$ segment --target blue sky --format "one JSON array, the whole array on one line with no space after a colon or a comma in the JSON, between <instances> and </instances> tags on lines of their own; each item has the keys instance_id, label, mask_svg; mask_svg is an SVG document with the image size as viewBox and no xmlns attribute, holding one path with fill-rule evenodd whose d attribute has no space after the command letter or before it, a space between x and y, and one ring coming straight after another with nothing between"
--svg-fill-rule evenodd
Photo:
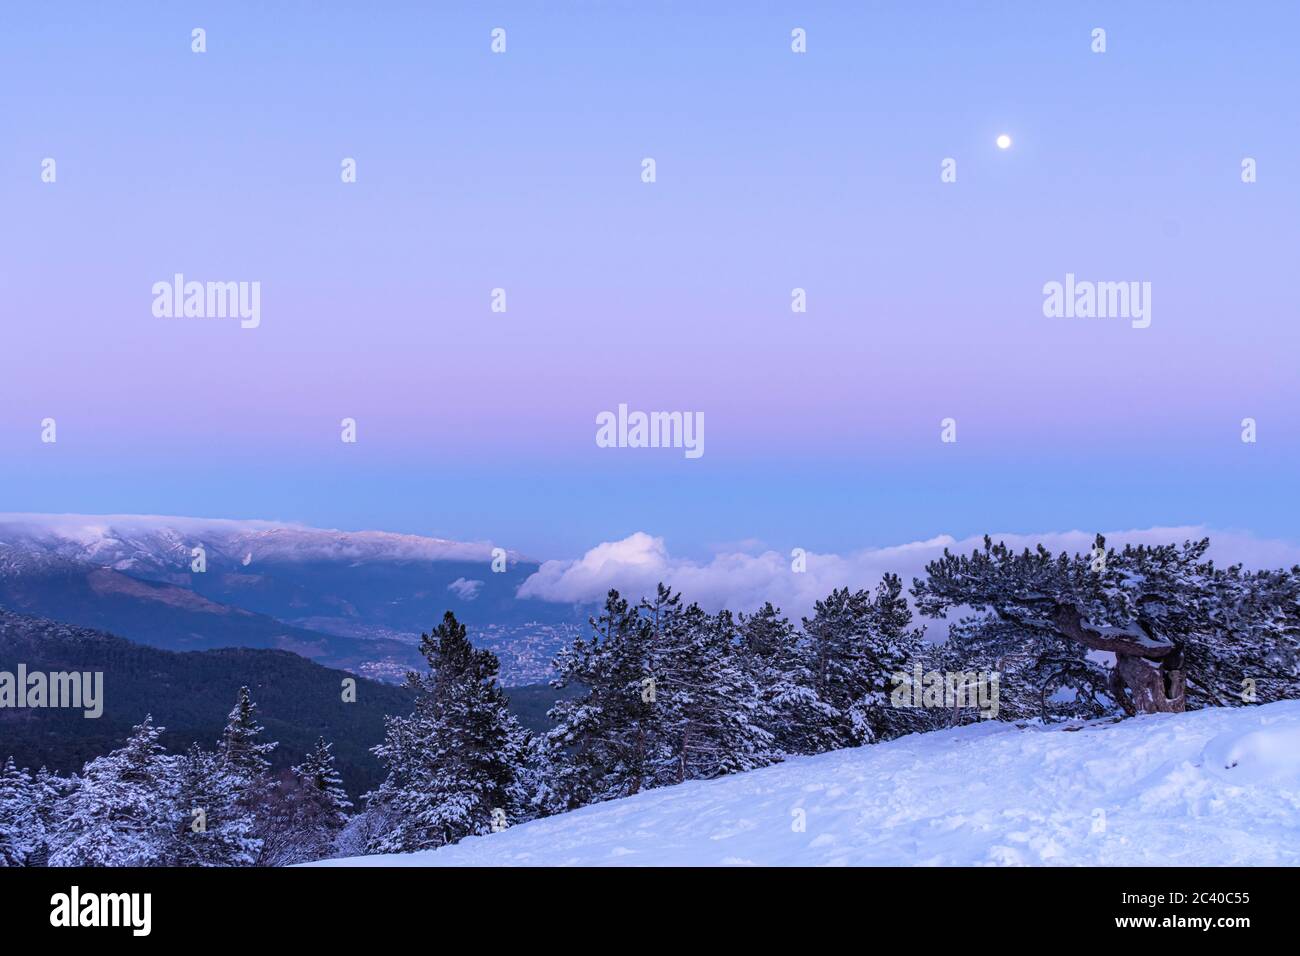
<instances>
[{"instance_id":1,"label":"blue sky","mask_svg":"<svg viewBox=\"0 0 1300 956\"><path fill-rule=\"evenodd\" d=\"M0 510L256 517L498 540L538 557L565 556L642 529L697 557L744 541L836 551L948 534L1199 525L1300 539L1295 261L1300 153L1294 3L617 4L132 4L124 8L54 2L7 10L0 34L0 198L7 227L0 232ZM261 327L153 317L150 286L179 272L198 279L261 282ZM594 416L619 405L704 412L707 453L596 448ZM1044 318L1041 286L1065 276L1152 283L1152 324ZM338 441L342 417L358 420L357 444ZM807 288L808 313L790 313L791 288ZM508 290L507 314L488 311L493 287ZM808 53L790 52L791 28L807 29ZM340 183L341 158L357 159L358 182ZM489 52L492 28L507 29L507 53ZM1241 183L1242 158L1258 160L1258 183ZM956 418L958 442L939 442L942 418ZM44 417L58 420L58 443L39 441ZM957 159L958 182L939 182L943 158ZM194 26L207 29L208 52L190 52ZM1258 442L1239 440L1245 416L1258 420ZM655 158L658 182L640 182L640 161ZM56 183L39 180L44 157L58 160ZM1092 28L1107 30L1107 52L1090 51Z\"/></svg>"}]
</instances>

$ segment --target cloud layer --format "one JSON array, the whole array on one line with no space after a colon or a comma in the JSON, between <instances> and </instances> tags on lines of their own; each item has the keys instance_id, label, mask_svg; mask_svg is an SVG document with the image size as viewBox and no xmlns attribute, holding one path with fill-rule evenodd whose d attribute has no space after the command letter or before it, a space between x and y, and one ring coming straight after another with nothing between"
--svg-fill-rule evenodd
<instances>
[{"instance_id":1,"label":"cloud layer","mask_svg":"<svg viewBox=\"0 0 1300 956\"><path fill-rule=\"evenodd\" d=\"M618 541L600 543L575 561L548 560L519 587L518 597L579 604L601 601L611 587L628 596L648 595L661 580L711 611L724 607L737 611L750 611L769 599L792 617L809 613L815 602L836 587L873 587L885 572L898 573L907 584L946 548L960 554L982 546L982 536L959 540L947 535L895 546L865 549L842 555L807 552L805 572L794 573L790 553L733 551L717 554L706 563L671 556L663 539L640 531ZM1209 536L1212 543L1210 554L1220 564L1241 563L1253 567L1300 564L1300 547L1285 541L1258 538L1247 533L1218 531L1196 526L1104 532L1108 546L1178 542ZM996 534L992 536L1015 548L1032 547L1041 542L1051 551L1085 552L1091 548L1095 535L1081 530L1038 534Z\"/></svg>"}]
</instances>

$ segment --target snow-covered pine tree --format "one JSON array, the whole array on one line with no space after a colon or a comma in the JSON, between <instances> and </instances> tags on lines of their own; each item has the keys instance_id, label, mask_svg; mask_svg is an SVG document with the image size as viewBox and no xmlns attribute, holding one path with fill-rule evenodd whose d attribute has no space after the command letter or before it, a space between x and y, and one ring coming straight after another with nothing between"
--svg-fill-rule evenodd
<instances>
[{"instance_id":1,"label":"snow-covered pine tree","mask_svg":"<svg viewBox=\"0 0 1300 956\"><path fill-rule=\"evenodd\" d=\"M773 734L775 748L784 755L815 754L834 746L829 730L836 718L836 711L820 699L816 687L816 651L811 640L768 602L752 615L740 615L739 626L747 665L759 689L761 721Z\"/></svg>"},{"instance_id":2,"label":"snow-covered pine tree","mask_svg":"<svg viewBox=\"0 0 1300 956\"><path fill-rule=\"evenodd\" d=\"M1117 553L1099 536L1090 555L1053 555L1042 546L1018 554L986 537L983 548L967 556L945 555L927 566L927 578L915 580L912 590L922 613L936 618L964 605L977 612L951 629L951 638L988 662L1018 661L1026 687L1004 680L1002 694L1022 699L1036 697L1045 716L1057 697L1065 696L1075 713L1118 707L1128 714L1185 710L1189 703L1248 703L1243 684L1254 675L1256 692L1284 696L1300 684L1293 651L1300 628L1295 598L1300 589L1300 569L1247 573L1238 568L1218 569L1204 558L1209 539L1175 545L1129 545ZM1098 658L1113 653L1115 665L1107 669Z\"/></svg>"},{"instance_id":3,"label":"snow-covered pine tree","mask_svg":"<svg viewBox=\"0 0 1300 956\"><path fill-rule=\"evenodd\" d=\"M911 628L911 614L897 576L886 573L873 596L865 590L834 589L826 599L816 602L812 619L804 618L804 629L812 644L814 685L819 700L835 714L825 732L831 749L874 742L890 732L892 676L905 669L921 645L921 631Z\"/></svg>"},{"instance_id":4,"label":"snow-covered pine tree","mask_svg":"<svg viewBox=\"0 0 1300 956\"><path fill-rule=\"evenodd\" d=\"M385 835L395 827L395 814L390 810L373 804L349 816L348 820L336 841L336 855L342 857L359 856L374 852L374 848L380 845Z\"/></svg>"},{"instance_id":5,"label":"snow-covered pine tree","mask_svg":"<svg viewBox=\"0 0 1300 956\"><path fill-rule=\"evenodd\" d=\"M268 866L284 866L326 858L334 853L337 839L348 821L347 811L352 805L345 792L331 752L333 746L321 737L300 763L279 775L267 792L261 815L263 844L258 864Z\"/></svg>"},{"instance_id":6,"label":"snow-covered pine tree","mask_svg":"<svg viewBox=\"0 0 1300 956\"><path fill-rule=\"evenodd\" d=\"M218 754L227 769L246 783L246 788L252 791L265 782L270 766L268 755L279 745L275 742L269 742L262 739L264 728L256 717L257 706L252 700L248 686L242 686L237 695L237 700L228 717L218 748Z\"/></svg>"},{"instance_id":7,"label":"snow-covered pine tree","mask_svg":"<svg viewBox=\"0 0 1300 956\"><path fill-rule=\"evenodd\" d=\"M782 650L792 644L795 628L770 601L751 614L740 613L737 618L740 645L743 652L751 661L764 663L764 667L753 666L755 673L766 673L773 662L779 661Z\"/></svg>"},{"instance_id":8,"label":"snow-covered pine tree","mask_svg":"<svg viewBox=\"0 0 1300 956\"><path fill-rule=\"evenodd\" d=\"M891 698L895 676L909 667L922 653L924 628L913 628L913 617L898 576L886 572L878 585L873 598L865 604L865 614L853 643L854 667L860 693L850 707L848 715L854 738L861 742L876 742L910 732L908 721L894 708Z\"/></svg>"},{"instance_id":9,"label":"snow-covered pine tree","mask_svg":"<svg viewBox=\"0 0 1300 956\"><path fill-rule=\"evenodd\" d=\"M0 769L0 867L34 866L45 842L44 830L38 810L37 790L26 768L18 768L11 755Z\"/></svg>"},{"instance_id":10,"label":"snow-covered pine tree","mask_svg":"<svg viewBox=\"0 0 1300 956\"><path fill-rule=\"evenodd\" d=\"M687 780L694 768L688 768L688 750L701 751L709 745L699 724L705 688L700 677L705 649L704 634L707 629L707 616L696 604L684 609L680 594L659 582L654 599L642 599L635 610L644 623L630 643L644 656L638 665L654 684L647 686L642 677L641 699L650 706L637 725L637 750L646 757L641 762L645 772L637 782L639 789L649 789ZM608 644L606 650L613 654L617 650Z\"/></svg>"},{"instance_id":11,"label":"snow-covered pine tree","mask_svg":"<svg viewBox=\"0 0 1300 956\"><path fill-rule=\"evenodd\" d=\"M301 763L291 768L291 778L280 781L283 794L280 804L286 811L278 824L293 847L288 859L274 861L278 863L304 862L328 857L333 851L338 836L347 822L348 810L352 805L346 794L331 751L333 746L321 737Z\"/></svg>"},{"instance_id":12,"label":"snow-covered pine tree","mask_svg":"<svg viewBox=\"0 0 1300 956\"><path fill-rule=\"evenodd\" d=\"M888 730L886 736L893 737L914 733L922 733L962 724L979 713L971 707L926 706L921 698L925 687L925 675L929 673L949 673L967 670L955 646L947 643L935 645L922 642L921 646L899 671L891 676L890 699L890 710L887 717Z\"/></svg>"},{"instance_id":13,"label":"snow-covered pine tree","mask_svg":"<svg viewBox=\"0 0 1300 956\"><path fill-rule=\"evenodd\" d=\"M748 667L742 650L739 625L729 610L725 609L703 621L704 631L697 641L701 648L695 655L700 664L700 689L687 713L694 747L686 746L688 778L706 778L755 769L780 761L782 755L769 724L763 690Z\"/></svg>"},{"instance_id":14,"label":"snow-covered pine tree","mask_svg":"<svg viewBox=\"0 0 1300 956\"><path fill-rule=\"evenodd\" d=\"M335 832L342 828L352 804L345 791L332 752L332 745L321 736L314 747L299 765L292 768L293 775L300 780L310 797L306 807L308 817L326 831Z\"/></svg>"},{"instance_id":15,"label":"snow-covered pine tree","mask_svg":"<svg viewBox=\"0 0 1300 956\"><path fill-rule=\"evenodd\" d=\"M62 804L79 785L77 776L63 777L50 771L43 765L33 778L35 806L42 841L36 852L28 861L28 866L46 866L52 849L52 843Z\"/></svg>"},{"instance_id":16,"label":"snow-covered pine tree","mask_svg":"<svg viewBox=\"0 0 1300 956\"><path fill-rule=\"evenodd\" d=\"M601 615L590 620L591 639L579 637L556 657L554 688L582 687L582 695L558 701L547 714L555 725L546 736L552 772L551 788L558 809L570 809L638 792L670 770L673 757L661 728L664 711L657 709L659 677L653 674L651 625L614 590L609 592Z\"/></svg>"},{"instance_id":17,"label":"snow-covered pine tree","mask_svg":"<svg viewBox=\"0 0 1300 956\"><path fill-rule=\"evenodd\" d=\"M557 776L553 762L555 755L545 735L534 735L520 726L516 732L516 738L510 749L520 755L518 764L515 768L515 788L519 806L517 819L510 821L511 825L564 811L566 807L563 798L555 789Z\"/></svg>"},{"instance_id":18,"label":"snow-covered pine tree","mask_svg":"<svg viewBox=\"0 0 1300 956\"><path fill-rule=\"evenodd\" d=\"M1053 555L1043 546L1017 553L985 536L983 549L964 557L948 553L926 566L927 578L914 580L912 591L920 612L935 618L964 607L975 611L950 626L949 639L957 653L983 668L1000 672L1000 716L1007 718L1060 714L1059 699L1071 699L1075 712L1103 712L1114 705L1116 672L1108 672L1089 650L1123 650L1134 656L1147 640L1132 619L1132 595L1126 591L1127 574L1099 536L1096 555ZM1168 688L1181 705L1181 673L1171 669ZM1165 656L1175 649L1171 643L1151 642L1151 653ZM1146 660L1133 656L1137 667L1147 668ZM1187 554L1193 566L1196 556Z\"/></svg>"},{"instance_id":19,"label":"snow-covered pine tree","mask_svg":"<svg viewBox=\"0 0 1300 956\"><path fill-rule=\"evenodd\" d=\"M176 788L175 759L167 755L157 739L163 728L154 726L150 715L134 729L123 747L105 756L95 758L85 765L80 785L64 803L54 839L55 847L48 862L52 866L147 866L159 863L167 843Z\"/></svg>"},{"instance_id":20,"label":"snow-covered pine tree","mask_svg":"<svg viewBox=\"0 0 1300 956\"><path fill-rule=\"evenodd\" d=\"M1040 715L1046 718L1049 699L1074 676L1076 683L1082 674L1084 687L1107 687L1108 678L1100 664L1086 658L1086 648L1069 644L1040 616L1024 618L1013 609L1008 613L988 609L998 602L999 585L989 583L979 593L990 598L989 605L971 602L976 613L950 622L947 647L951 657L983 669L997 671L1000 676L1000 714L1005 720ZM1069 571L1043 548L1017 556L1000 543L996 547L986 535L984 552L974 552L969 559L945 552L943 558L927 566L928 579L914 581L912 591L922 614L940 618L964 603L954 598L958 590L971 590L976 582L1000 573L1007 579L1025 578L1026 586L1008 588L1008 593L1036 594L1037 581L1057 579Z\"/></svg>"},{"instance_id":21,"label":"snow-covered pine tree","mask_svg":"<svg viewBox=\"0 0 1300 956\"><path fill-rule=\"evenodd\" d=\"M1300 697L1300 565L1289 569L1246 571L1239 564L1208 575L1208 616L1210 625L1187 629L1182 650L1189 708L1263 703Z\"/></svg>"},{"instance_id":22,"label":"snow-covered pine tree","mask_svg":"<svg viewBox=\"0 0 1300 956\"><path fill-rule=\"evenodd\" d=\"M247 685L239 690L214 754L192 746L182 763L187 775L186 786L191 789L190 806L178 807L176 823L181 827L179 835L185 842L178 847L178 852L194 854L196 864L211 866L248 865L259 860L267 824L265 808L271 783L269 755L279 744L263 739L264 729L257 715L257 706ZM195 833L194 812L197 808L204 811L206 830Z\"/></svg>"},{"instance_id":23,"label":"snow-covered pine tree","mask_svg":"<svg viewBox=\"0 0 1300 956\"><path fill-rule=\"evenodd\" d=\"M201 866L205 867L253 865L259 858L262 843L247 797L249 790L247 778L242 772L232 770L219 754L203 750L198 744L193 744L179 760L177 770L177 794L171 817L164 864L174 866Z\"/></svg>"},{"instance_id":24,"label":"snow-covered pine tree","mask_svg":"<svg viewBox=\"0 0 1300 956\"><path fill-rule=\"evenodd\" d=\"M497 680L498 660L490 651L475 649L454 614L448 612L433 634L422 637L421 650L430 665L427 677L411 672L407 681L417 695L414 710L408 717L387 717L384 743L373 749L389 773L379 788L367 795L370 809L392 821L391 828L376 835L369 848L373 852L403 852L437 847L517 821L526 804L519 791L516 768L523 759L528 736L520 730Z\"/></svg>"},{"instance_id":25,"label":"snow-covered pine tree","mask_svg":"<svg viewBox=\"0 0 1300 956\"><path fill-rule=\"evenodd\" d=\"M813 685L819 699L834 715L823 729L824 749L836 749L861 743L853 734L850 711L854 703L867 689L866 683L859 678L853 646L854 637L859 631L866 614L867 595L864 591L852 592L847 588L836 588L826 598L815 602L813 617L802 619L803 629L809 639L812 650Z\"/></svg>"},{"instance_id":26,"label":"snow-covered pine tree","mask_svg":"<svg viewBox=\"0 0 1300 956\"><path fill-rule=\"evenodd\" d=\"M765 766L779 759L771 731L763 725L763 699L757 682L746 664L737 624L728 610L711 617L694 603L678 614L669 616L667 624L655 622L664 615L649 617L652 632L651 667L657 678L657 706L662 710L657 725L666 740L676 766L671 782L710 778ZM661 584L655 602L643 602L642 609L652 614L663 606L676 607L680 597Z\"/></svg>"}]
</instances>

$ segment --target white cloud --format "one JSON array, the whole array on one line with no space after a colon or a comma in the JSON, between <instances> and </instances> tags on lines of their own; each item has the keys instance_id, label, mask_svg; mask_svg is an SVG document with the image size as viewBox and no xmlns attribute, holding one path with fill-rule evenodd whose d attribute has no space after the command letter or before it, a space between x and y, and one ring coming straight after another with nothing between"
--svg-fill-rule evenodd
<instances>
[{"instance_id":1,"label":"white cloud","mask_svg":"<svg viewBox=\"0 0 1300 956\"><path fill-rule=\"evenodd\" d=\"M460 577L448 585L448 590L453 592L458 598L464 601L473 601L478 595L480 590L484 583L482 580L472 580Z\"/></svg>"},{"instance_id":2,"label":"white cloud","mask_svg":"<svg viewBox=\"0 0 1300 956\"><path fill-rule=\"evenodd\" d=\"M963 554L982 546L982 536L959 540L947 535L901 545L866 549L841 555L808 552L805 573L793 573L790 554L768 550L755 554L732 550L715 554L707 563L671 557L663 539L640 531L622 540L599 544L574 561L548 560L518 588L518 597L569 603L600 602L611 587L632 599L650 593L661 580L711 611L723 607L749 612L769 599L793 618L810 612L815 601L826 596L834 587L873 588L885 572L897 572L908 586L945 548ZM1252 567L1300 564L1300 547L1285 541L1259 538L1246 532L1227 532L1192 526L1105 532L1108 545L1170 543L1210 536L1212 544L1210 556L1223 565L1240 562ZM992 534L1017 550L1043 543L1050 551L1086 552L1093 546L1093 533L1072 531L1037 534Z\"/></svg>"}]
</instances>

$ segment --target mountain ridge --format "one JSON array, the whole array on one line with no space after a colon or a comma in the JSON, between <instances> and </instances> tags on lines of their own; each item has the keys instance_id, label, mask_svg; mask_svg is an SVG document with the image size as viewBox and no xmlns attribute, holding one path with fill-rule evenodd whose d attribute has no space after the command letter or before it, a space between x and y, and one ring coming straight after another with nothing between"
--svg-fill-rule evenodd
<instances>
[{"instance_id":1,"label":"mountain ridge","mask_svg":"<svg viewBox=\"0 0 1300 956\"><path fill-rule=\"evenodd\" d=\"M546 680L554 654L572 638L586 617L581 608L518 596L519 586L539 568L510 550L494 567L491 544L376 531L340 531L258 519L216 519L139 515L51 515L0 513L0 603L32 614L114 632L135 641L178 651L226 646L277 647L371 677L398 682L410 666L418 666L418 638L450 608L470 628L473 639L499 654L503 682L519 685Z\"/></svg>"}]
</instances>

